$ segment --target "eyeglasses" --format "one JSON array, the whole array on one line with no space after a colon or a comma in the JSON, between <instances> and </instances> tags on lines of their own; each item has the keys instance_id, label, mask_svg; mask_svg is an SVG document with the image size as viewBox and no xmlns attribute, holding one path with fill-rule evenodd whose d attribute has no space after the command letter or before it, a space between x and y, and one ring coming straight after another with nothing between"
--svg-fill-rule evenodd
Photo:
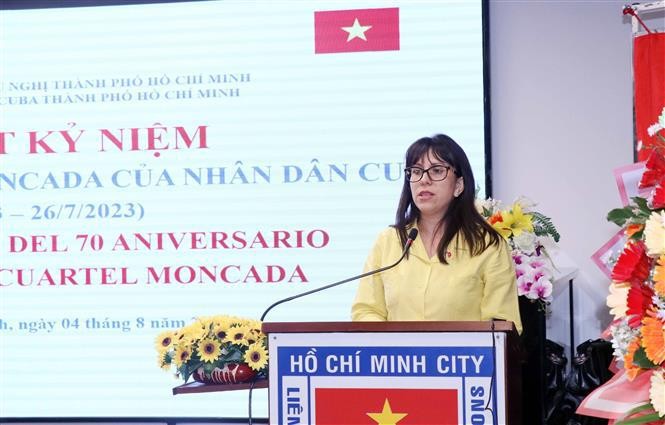
<instances>
[{"instance_id":1,"label":"eyeglasses","mask_svg":"<svg viewBox=\"0 0 665 425\"><path fill-rule=\"evenodd\" d=\"M452 167L440 165L434 165L434 166L424 169L420 167L408 167L404 170L406 177L408 181L414 183L420 181L426 173L427 173L432 181L441 181L446 179L451 168Z\"/></svg>"}]
</instances>

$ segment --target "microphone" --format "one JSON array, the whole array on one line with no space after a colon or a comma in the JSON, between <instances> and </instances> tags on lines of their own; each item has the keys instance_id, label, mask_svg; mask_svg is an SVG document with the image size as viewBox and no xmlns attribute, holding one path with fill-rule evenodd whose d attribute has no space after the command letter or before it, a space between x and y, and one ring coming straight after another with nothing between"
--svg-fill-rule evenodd
<instances>
[{"instance_id":1,"label":"microphone","mask_svg":"<svg viewBox=\"0 0 665 425\"><path fill-rule=\"evenodd\" d=\"M405 245L401 255L397 261L390 265L373 270L330 284L311 290L301 293L279 300L268 307L261 316L260 321L263 321L268 312L276 306L289 301L327 289L355 280L388 270L398 265L405 257L416 238L418 233L417 229L414 228L409 231Z\"/></svg>"}]
</instances>

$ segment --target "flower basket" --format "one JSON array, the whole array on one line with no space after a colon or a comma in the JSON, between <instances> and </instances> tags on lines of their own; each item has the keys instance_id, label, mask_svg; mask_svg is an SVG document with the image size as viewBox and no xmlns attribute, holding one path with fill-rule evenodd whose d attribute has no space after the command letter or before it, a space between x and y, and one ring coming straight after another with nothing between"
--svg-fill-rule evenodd
<instances>
[{"instance_id":1,"label":"flower basket","mask_svg":"<svg viewBox=\"0 0 665 425\"><path fill-rule=\"evenodd\" d=\"M236 384L267 376L268 362L267 342L265 336L261 331L261 321L230 316L220 315L218 316L196 318L194 322L180 329L162 332L156 337L155 344L158 355L158 362L161 368L168 371L174 369L176 378L182 378L186 383L191 376L196 381L212 384Z\"/></svg>"},{"instance_id":2,"label":"flower basket","mask_svg":"<svg viewBox=\"0 0 665 425\"><path fill-rule=\"evenodd\" d=\"M257 371L253 370L247 363L229 363L223 368L215 367L212 371L208 372L202 367L198 368L193 372L192 377L195 381L207 384L237 384L250 381L257 376Z\"/></svg>"},{"instance_id":3,"label":"flower basket","mask_svg":"<svg viewBox=\"0 0 665 425\"><path fill-rule=\"evenodd\" d=\"M555 248L560 236L550 218L534 210L535 204L523 197L514 202L511 207L503 210L500 201L490 198L478 202L478 210L491 226L506 239L510 247L515 268L519 296L538 306L545 313L552 299L553 264L547 250ZM526 303L520 303L522 310Z\"/></svg>"},{"instance_id":4,"label":"flower basket","mask_svg":"<svg viewBox=\"0 0 665 425\"><path fill-rule=\"evenodd\" d=\"M629 205L611 210L606 218L623 228L627 240L612 267L611 282L606 302L614 319L609 328L614 355L619 365L619 375L625 375L626 379L599 389L608 394L624 394L620 397L608 395L604 399L617 405L607 404L613 411L623 412L616 422L616 425L665 424L665 138L661 133L665 124L665 107L654 130L659 139L659 149L654 149L645 164L645 170L639 183L641 189L651 188L647 199L639 196L631 198ZM598 411L591 408L581 413L595 415ZM626 408L632 404L634 409Z\"/></svg>"}]
</instances>

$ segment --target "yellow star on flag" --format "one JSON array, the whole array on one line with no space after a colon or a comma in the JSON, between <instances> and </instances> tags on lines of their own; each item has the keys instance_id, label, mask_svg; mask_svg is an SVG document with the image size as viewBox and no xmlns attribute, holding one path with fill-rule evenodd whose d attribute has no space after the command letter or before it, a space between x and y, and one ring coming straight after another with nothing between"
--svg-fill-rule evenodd
<instances>
[{"instance_id":1,"label":"yellow star on flag","mask_svg":"<svg viewBox=\"0 0 665 425\"><path fill-rule=\"evenodd\" d=\"M395 425L402 419L407 416L407 413L393 413L389 402L386 397L384 404L383 409L381 413L365 413L370 417L379 425Z\"/></svg>"},{"instance_id":2,"label":"yellow star on flag","mask_svg":"<svg viewBox=\"0 0 665 425\"><path fill-rule=\"evenodd\" d=\"M351 41L355 38L359 38L365 41L367 41L365 34L365 32L372 28L372 26L361 26L357 18L355 18L353 26L349 27L341 27L341 29L348 33L347 42Z\"/></svg>"}]
</instances>

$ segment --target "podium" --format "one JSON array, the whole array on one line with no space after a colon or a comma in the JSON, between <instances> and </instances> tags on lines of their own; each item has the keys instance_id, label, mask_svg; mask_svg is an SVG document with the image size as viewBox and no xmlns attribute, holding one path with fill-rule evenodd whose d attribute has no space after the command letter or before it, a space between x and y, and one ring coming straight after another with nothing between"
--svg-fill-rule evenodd
<instances>
[{"instance_id":1,"label":"podium","mask_svg":"<svg viewBox=\"0 0 665 425\"><path fill-rule=\"evenodd\" d=\"M448 424L521 424L521 367L518 337L512 322L491 321L487 322L300 322L264 323L262 329L268 338L270 366L269 371L269 409L270 423L289 424L391 423Z\"/></svg>"}]
</instances>

